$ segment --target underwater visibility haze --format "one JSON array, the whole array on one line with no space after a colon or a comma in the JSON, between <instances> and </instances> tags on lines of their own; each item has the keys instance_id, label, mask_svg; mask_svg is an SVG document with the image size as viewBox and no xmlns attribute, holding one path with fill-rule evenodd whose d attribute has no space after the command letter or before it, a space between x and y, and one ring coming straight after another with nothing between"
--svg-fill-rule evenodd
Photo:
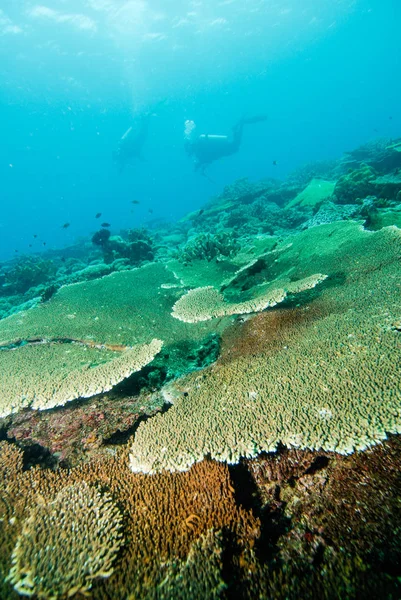
<instances>
[{"instance_id":1,"label":"underwater visibility haze","mask_svg":"<svg viewBox=\"0 0 401 600\"><path fill-rule=\"evenodd\" d=\"M20 598L119 600L272 600L378 598L401 598L401 387L401 297L400 290L401 228L401 2L392 0L142 0L3 0L0 7L0 194L0 600Z\"/></svg>"}]
</instances>

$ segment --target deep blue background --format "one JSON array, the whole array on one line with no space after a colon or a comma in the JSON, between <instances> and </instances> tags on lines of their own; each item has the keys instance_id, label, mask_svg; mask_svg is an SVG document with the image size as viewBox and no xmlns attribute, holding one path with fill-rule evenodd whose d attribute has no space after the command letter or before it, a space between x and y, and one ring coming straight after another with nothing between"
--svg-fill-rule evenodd
<instances>
[{"instance_id":1,"label":"deep blue background","mask_svg":"<svg viewBox=\"0 0 401 600\"><path fill-rule=\"evenodd\" d=\"M41 248L43 239L49 248L66 245L96 230L95 213L102 212L102 219L112 223L112 231L141 225L156 217L175 219L196 208L236 178L285 177L288 172L307 161L338 157L344 151L379 136L401 136L401 63L401 2L397 0L288 0L171 1L166 14L165 2L133 0L52 1L45 5L8 0L0 13L0 201L0 259ZM246 129L240 153L213 164L208 171L210 181L196 173L183 148L183 123L188 117L196 121L199 132L228 133L241 114L263 113L269 117L266 122ZM158 104L144 152L146 160L119 174L110 156L134 116ZM67 230L60 228L64 222L72 223ZM140 200L140 206L133 206L130 200Z\"/></svg>"}]
</instances>

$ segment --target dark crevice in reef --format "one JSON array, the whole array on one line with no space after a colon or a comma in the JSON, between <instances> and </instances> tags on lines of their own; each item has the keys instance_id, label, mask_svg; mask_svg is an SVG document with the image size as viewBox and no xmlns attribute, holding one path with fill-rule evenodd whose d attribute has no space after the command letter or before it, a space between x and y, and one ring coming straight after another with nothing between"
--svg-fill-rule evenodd
<instances>
[{"instance_id":1,"label":"dark crevice in reef","mask_svg":"<svg viewBox=\"0 0 401 600\"><path fill-rule=\"evenodd\" d=\"M305 472L305 475L312 475L319 471L319 470L323 469L327 467L330 461L329 457L325 456L318 456L311 465Z\"/></svg>"},{"instance_id":2,"label":"dark crevice in reef","mask_svg":"<svg viewBox=\"0 0 401 600\"><path fill-rule=\"evenodd\" d=\"M19 339L7 342L0 345L0 350L9 350L19 348L28 345L51 344L79 344L83 346L86 346L99 349L108 349L107 344L97 344L91 341L79 340L71 338L39 338L35 338ZM126 348L122 346L119 350L123 350Z\"/></svg>"},{"instance_id":3,"label":"dark crevice in reef","mask_svg":"<svg viewBox=\"0 0 401 600\"><path fill-rule=\"evenodd\" d=\"M245 462L241 462L233 465L229 465L229 469L233 486L235 490L235 497L237 504L242 506L247 510L252 509L257 515L260 511L260 506L257 501L254 500L258 497L258 493L256 485L249 471Z\"/></svg>"},{"instance_id":4,"label":"dark crevice in reef","mask_svg":"<svg viewBox=\"0 0 401 600\"><path fill-rule=\"evenodd\" d=\"M28 470L32 467L39 466L44 469L48 468L50 469L54 469L60 465L56 457L46 448L38 444L33 444L28 446L23 446L23 469L24 471ZM7 440L13 442L18 444L15 440L11 439Z\"/></svg>"},{"instance_id":5,"label":"dark crevice in reef","mask_svg":"<svg viewBox=\"0 0 401 600\"><path fill-rule=\"evenodd\" d=\"M280 501L280 488L278 484L275 491L276 501L274 507L267 505L264 506L257 487L248 469L245 461L235 465L230 465L229 468L235 492L236 503L241 505L248 510L252 510L253 514L260 519L261 525L261 534L257 542L255 550L259 560L263 563L273 560L278 553L277 544L279 538L289 530L291 525L291 520L284 515L285 504Z\"/></svg>"},{"instance_id":6,"label":"dark crevice in reef","mask_svg":"<svg viewBox=\"0 0 401 600\"><path fill-rule=\"evenodd\" d=\"M103 445L121 445L127 443L130 437L134 435L138 428L141 423L150 419L155 415L141 415L137 420L132 427L126 430L122 431L118 430L109 437L103 440ZM171 405L166 403L160 411L158 411L158 414L167 412Z\"/></svg>"}]
</instances>

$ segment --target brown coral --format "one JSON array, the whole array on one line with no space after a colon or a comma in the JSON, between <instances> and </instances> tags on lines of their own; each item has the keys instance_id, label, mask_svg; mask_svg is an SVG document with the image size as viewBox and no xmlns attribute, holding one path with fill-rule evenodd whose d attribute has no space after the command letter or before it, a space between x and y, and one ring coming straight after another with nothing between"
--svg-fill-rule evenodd
<instances>
[{"instance_id":1,"label":"brown coral","mask_svg":"<svg viewBox=\"0 0 401 600\"><path fill-rule=\"evenodd\" d=\"M194 562L206 570L198 572L198 589L220 590L223 581L219 566L223 540L217 533L225 530L236 542L237 551L240 555L248 547L252 547L259 534L259 522L251 513L236 505L232 483L227 467L222 464L208 461L195 465L188 473L164 474L151 477L130 473L126 452L120 453L113 458L93 461L77 469L52 471L33 468L23 472L14 462L20 462L21 452L10 451L10 445L2 443L0 447L0 465L7 463L6 472L12 474L6 487L1 490L0 497L8 500L7 518L0 525L0 574L6 575L11 567L11 555L23 528L32 515L42 515L43 503L51 511L51 502L65 489L86 482L87 486L101 488L122 511L125 542L114 565L115 571L108 579L94 580L90 595L97 599L125 600L130 596L146 599L163 598L167 574L180 578L179 572L190 586L190 574L195 567ZM213 558L215 548L216 552L213 574L208 572L201 556ZM0 583L0 597L13 598L11 586ZM180 582L176 579L175 585L180 586Z\"/></svg>"}]
</instances>

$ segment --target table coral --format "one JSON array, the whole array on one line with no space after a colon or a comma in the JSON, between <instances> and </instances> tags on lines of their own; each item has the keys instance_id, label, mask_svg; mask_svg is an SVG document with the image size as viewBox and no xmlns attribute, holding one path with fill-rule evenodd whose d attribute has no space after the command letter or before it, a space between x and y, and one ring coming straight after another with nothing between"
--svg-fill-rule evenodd
<instances>
[{"instance_id":1,"label":"table coral","mask_svg":"<svg viewBox=\"0 0 401 600\"><path fill-rule=\"evenodd\" d=\"M243 456L254 456L260 452L275 450L280 443L290 447L323 449L345 453L361 450L384 439L387 433L401 431L401 395L394 363L401 354L401 340L398 333L391 329L391 324L401 311L400 296L397 292L401 243L400 230L391 228L374 233L363 231L357 224L346 222L313 228L293 238L293 244L277 258L271 270L294 268L294 277L313 266L332 275L332 282L310 306L310 312L297 308L280 313L289 325L278 345L276 331L267 323L275 323L279 317L274 312L264 313L243 325L236 343L239 350L225 354L223 337L223 356L209 369L176 381L177 396L171 409L141 425L137 430L130 455L130 464L133 471L184 470L208 454L216 459L235 463ZM255 339L259 339L260 347L254 347Z\"/></svg>"}]
</instances>

